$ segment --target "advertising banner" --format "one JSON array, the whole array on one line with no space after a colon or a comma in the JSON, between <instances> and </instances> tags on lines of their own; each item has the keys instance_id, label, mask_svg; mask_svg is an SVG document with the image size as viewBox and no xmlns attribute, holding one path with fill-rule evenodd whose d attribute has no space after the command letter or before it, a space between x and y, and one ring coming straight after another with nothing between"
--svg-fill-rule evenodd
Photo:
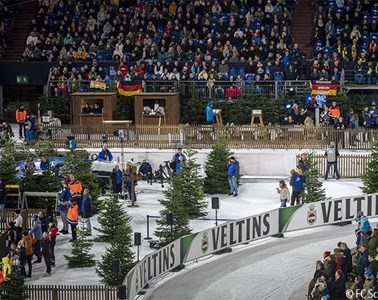
<instances>
[{"instance_id":1,"label":"advertising banner","mask_svg":"<svg viewBox=\"0 0 378 300\"><path fill-rule=\"evenodd\" d=\"M366 216L378 216L378 193L376 194L363 195L347 197L319 202L315 202L302 205L295 210L284 226L283 231L289 231L314 227L318 226L338 223L346 221L352 221L356 218L357 212L362 210Z\"/></svg>"},{"instance_id":2,"label":"advertising banner","mask_svg":"<svg viewBox=\"0 0 378 300\"><path fill-rule=\"evenodd\" d=\"M105 82L97 81L92 81L94 80L90 81L90 88L92 88L106 90L106 86L107 87Z\"/></svg>"},{"instance_id":3,"label":"advertising banner","mask_svg":"<svg viewBox=\"0 0 378 300\"><path fill-rule=\"evenodd\" d=\"M144 257L127 275L125 279L124 283L127 287L127 299L132 299L151 281L157 277L177 267L181 264L180 249L180 238L162 248Z\"/></svg>"},{"instance_id":4,"label":"advertising banner","mask_svg":"<svg viewBox=\"0 0 378 300\"><path fill-rule=\"evenodd\" d=\"M336 96L337 94L338 86L337 84L325 83L312 83L312 90L311 94L320 95L332 96Z\"/></svg>"},{"instance_id":5,"label":"advertising banner","mask_svg":"<svg viewBox=\"0 0 378 300\"><path fill-rule=\"evenodd\" d=\"M219 251L228 247L235 246L244 243L252 241L279 233L279 209L277 209L272 211L222 224L212 228L202 231L198 233L181 238L182 263L184 263Z\"/></svg>"}]
</instances>

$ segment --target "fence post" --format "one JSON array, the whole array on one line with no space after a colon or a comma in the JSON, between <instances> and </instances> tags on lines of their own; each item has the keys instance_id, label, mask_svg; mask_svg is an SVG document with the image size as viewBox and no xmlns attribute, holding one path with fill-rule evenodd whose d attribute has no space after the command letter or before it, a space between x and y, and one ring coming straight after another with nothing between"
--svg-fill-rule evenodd
<instances>
[{"instance_id":1,"label":"fence post","mask_svg":"<svg viewBox=\"0 0 378 300\"><path fill-rule=\"evenodd\" d=\"M149 215L145 216L147 217L147 237L143 238L146 240L148 240L152 239L149 235L149 222L150 216Z\"/></svg>"},{"instance_id":2,"label":"fence post","mask_svg":"<svg viewBox=\"0 0 378 300\"><path fill-rule=\"evenodd\" d=\"M109 300L110 299L109 294L109 287L107 286L105 286L105 300Z\"/></svg>"},{"instance_id":3,"label":"fence post","mask_svg":"<svg viewBox=\"0 0 378 300\"><path fill-rule=\"evenodd\" d=\"M58 290L56 286L55 285L52 289L52 300L58 300Z\"/></svg>"}]
</instances>

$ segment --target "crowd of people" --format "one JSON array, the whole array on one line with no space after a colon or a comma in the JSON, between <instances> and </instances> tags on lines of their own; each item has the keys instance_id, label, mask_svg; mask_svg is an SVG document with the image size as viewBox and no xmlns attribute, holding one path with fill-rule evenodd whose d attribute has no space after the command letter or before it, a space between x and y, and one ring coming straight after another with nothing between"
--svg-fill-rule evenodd
<instances>
[{"instance_id":1,"label":"crowd of people","mask_svg":"<svg viewBox=\"0 0 378 300\"><path fill-rule=\"evenodd\" d=\"M70 175L65 181L58 201L55 206L49 205L46 210L42 210L31 217L32 227L24 230L24 222L20 209L15 210L15 214L14 221L9 222L5 230L6 242L8 253L2 260L2 268L0 275L4 281L8 281L11 274L16 274L21 276L32 277L33 264L41 263L43 258L47 270L41 276L46 277L51 276L52 270L56 263L54 250L58 234L68 234L70 226L71 236L70 242L74 242L77 238L77 227L80 215L86 224L86 235L91 236L92 199L88 189L82 187L81 182L76 179L74 175ZM59 230L55 211L59 212L62 222L62 228ZM46 159L44 163L49 163ZM36 259L32 262L34 256Z\"/></svg>"},{"instance_id":2,"label":"crowd of people","mask_svg":"<svg viewBox=\"0 0 378 300\"><path fill-rule=\"evenodd\" d=\"M376 83L378 69L377 56L377 48L378 36L377 31L378 9L378 5L375 1L367 0L350 1L346 0L333 0L329 1L317 0L313 2L314 13L313 15L314 37L313 67L309 79L316 80L330 80L334 78L339 81L340 71L339 62L352 62L356 63L354 67L354 81L357 83L367 83L372 84Z\"/></svg>"},{"instance_id":3,"label":"crowd of people","mask_svg":"<svg viewBox=\"0 0 378 300\"><path fill-rule=\"evenodd\" d=\"M367 217L363 211L358 211L355 220L359 226L355 229L357 251L354 258L351 251L345 242L339 242L333 252L329 251L325 251L323 255L323 260L316 261L314 276L309 286L308 295L308 299L332 300L335 299L354 299L352 300L367 299L372 300L378 298L378 283L377 279L378 271L378 227L373 229Z\"/></svg>"},{"instance_id":4,"label":"crowd of people","mask_svg":"<svg viewBox=\"0 0 378 300\"><path fill-rule=\"evenodd\" d=\"M5 50L7 45L11 39L11 31L13 24L13 22L18 10L18 4L19 0L13 1L15 0L4 0L0 2L0 59Z\"/></svg>"}]
</instances>

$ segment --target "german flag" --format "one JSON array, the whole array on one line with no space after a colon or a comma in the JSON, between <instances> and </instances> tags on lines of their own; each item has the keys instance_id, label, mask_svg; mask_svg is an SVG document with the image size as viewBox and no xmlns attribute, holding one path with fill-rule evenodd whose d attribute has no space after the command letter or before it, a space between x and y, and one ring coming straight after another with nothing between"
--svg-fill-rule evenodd
<instances>
[{"instance_id":1,"label":"german flag","mask_svg":"<svg viewBox=\"0 0 378 300\"><path fill-rule=\"evenodd\" d=\"M142 92L142 81L140 80L133 80L131 81L126 81L118 82L117 86L119 94L127 97L132 96L138 93Z\"/></svg>"}]
</instances>

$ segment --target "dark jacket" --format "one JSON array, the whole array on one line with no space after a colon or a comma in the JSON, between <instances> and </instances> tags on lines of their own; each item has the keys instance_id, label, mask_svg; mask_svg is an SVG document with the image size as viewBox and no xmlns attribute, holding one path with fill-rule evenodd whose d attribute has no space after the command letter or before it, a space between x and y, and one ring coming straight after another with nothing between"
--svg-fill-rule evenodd
<instances>
[{"instance_id":1,"label":"dark jacket","mask_svg":"<svg viewBox=\"0 0 378 300\"><path fill-rule=\"evenodd\" d=\"M7 194L6 190L5 185L4 183L0 183L0 202L1 206L3 203L4 205L7 199Z\"/></svg>"},{"instance_id":2,"label":"dark jacket","mask_svg":"<svg viewBox=\"0 0 378 300\"><path fill-rule=\"evenodd\" d=\"M334 281L331 287L330 295L332 300L342 300L346 299L346 290L345 281L344 277L340 277L340 278Z\"/></svg>"},{"instance_id":3,"label":"dark jacket","mask_svg":"<svg viewBox=\"0 0 378 300\"><path fill-rule=\"evenodd\" d=\"M332 282L334 280L335 276L335 274L337 266L337 262L335 260L331 260L327 263L329 264L325 264L326 268L326 277L328 281L328 282Z\"/></svg>"},{"instance_id":4,"label":"dark jacket","mask_svg":"<svg viewBox=\"0 0 378 300\"><path fill-rule=\"evenodd\" d=\"M42 242L42 253L45 259L51 257L51 243L50 239L43 239Z\"/></svg>"},{"instance_id":5,"label":"dark jacket","mask_svg":"<svg viewBox=\"0 0 378 300\"><path fill-rule=\"evenodd\" d=\"M368 265L367 268L367 269L371 269L372 270L372 274L377 274L378 270L378 261L376 260L371 261Z\"/></svg>"},{"instance_id":6,"label":"dark jacket","mask_svg":"<svg viewBox=\"0 0 378 300\"><path fill-rule=\"evenodd\" d=\"M91 196L87 194L88 195L85 195L82 201L81 208L81 213L83 218L88 218L92 217L92 200Z\"/></svg>"},{"instance_id":7,"label":"dark jacket","mask_svg":"<svg viewBox=\"0 0 378 300\"><path fill-rule=\"evenodd\" d=\"M346 249L344 250L343 251L343 259L341 268L344 274L347 274L351 272L353 267L352 264L352 257L350 249Z\"/></svg>"},{"instance_id":8,"label":"dark jacket","mask_svg":"<svg viewBox=\"0 0 378 300\"><path fill-rule=\"evenodd\" d=\"M363 253L361 253L357 261L357 271L359 275L363 278L364 278L364 275L365 269L367 266L369 262L368 261L368 252L366 251Z\"/></svg>"}]
</instances>

